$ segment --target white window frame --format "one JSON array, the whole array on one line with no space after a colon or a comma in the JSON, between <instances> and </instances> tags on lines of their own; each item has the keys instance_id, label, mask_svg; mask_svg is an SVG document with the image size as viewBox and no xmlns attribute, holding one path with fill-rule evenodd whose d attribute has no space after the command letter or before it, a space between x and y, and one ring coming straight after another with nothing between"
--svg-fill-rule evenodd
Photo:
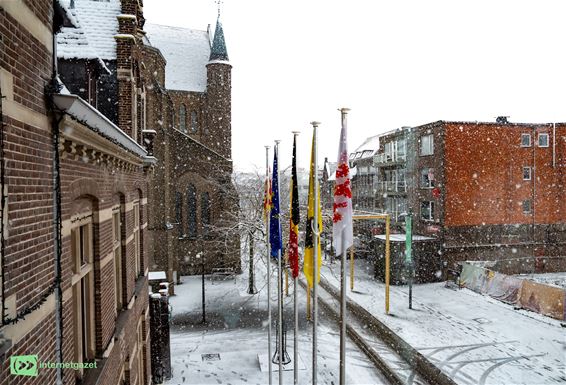
<instances>
[{"instance_id":1,"label":"white window frame","mask_svg":"<svg viewBox=\"0 0 566 385\"><path fill-rule=\"evenodd\" d=\"M122 225L120 205L116 205L112 210L113 243L114 266L115 284L115 307L117 313L121 311L123 307L123 292L122 269L122 236L121 238Z\"/></svg>"},{"instance_id":2,"label":"white window frame","mask_svg":"<svg viewBox=\"0 0 566 385\"><path fill-rule=\"evenodd\" d=\"M531 147L531 134L529 133L522 133L521 136L520 146L523 147ZM524 138L528 138L528 143L524 143Z\"/></svg>"},{"instance_id":3,"label":"white window frame","mask_svg":"<svg viewBox=\"0 0 566 385\"><path fill-rule=\"evenodd\" d=\"M430 167L426 167L428 168L421 169L420 188L425 189L431 189L435 187L434 179L430 179L429 176L432 169L432 173L434 176L434 169ZM425 179L424 178L426 175L426 179L427 183L425 183Z\"/></svg>"},{"instance_id":4,"label":"white window frame","mask_svg":"<svg viewBox=\"0 0 566 385\"><path fill-rule=\"evenodd\" d=\"M522 176L523 180L528 181L530 181L532 178L532 168L529 166L524 166L522 169ZM528 177L526 177L526 173L528 173Z\"/></svg>"},{"instance_id":5,"label":"white window frame","mask_svg":"<svg viewBox=\"0 0 566 385\"><path fill-rule=\"evenodd\" d=\"M421 201L421 220L426 221L430 221L430 222L434 221L434 202L432 201ZM424 216L423 208L423 204L425 204L428 203L429 205L429 216L427 217Z\"/></svg>"},{"instance_id":6,"label":"white window frame","mask_svg":"<svg viewBox=\"0 0 566 385\"><path fill-rule=\"evenodd\" d=\"M141 274L141 263L140 230L140 201L136 200L133 204L133 233L134 251L135 273L136 280Z\"/></svg>"},{"instance_id":7,"label":"white window frame","mask_svg":"<svg viewBox=\"0 0 566 385\"><path fill-rule=\"evenodd\" d=\"M547 133L538 133L537 144L538 142L538 147L542 147L544 148L549 147L549 134ZM542 138L546 138L546 143L543 145L541 145L541 140Z\"/></svg>"},{"instance_id":8,"label":"white window frame","mask_svg":"<svg viewBox=\"0 0 566 385\"><path fill-rule=\"evenodd\" d=\"M426 156L433 155L434 153L434 137L432 133L424 135L420 137L420 156ZM425 148L425 139L427 139L428 143Z\"/></svg>"}]
</instances>

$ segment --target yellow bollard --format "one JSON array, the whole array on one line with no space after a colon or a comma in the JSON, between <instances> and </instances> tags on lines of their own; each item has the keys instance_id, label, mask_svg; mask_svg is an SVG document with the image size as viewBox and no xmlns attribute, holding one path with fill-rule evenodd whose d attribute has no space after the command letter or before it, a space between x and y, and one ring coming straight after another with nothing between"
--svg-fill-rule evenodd
<instances>
[{"instance_id":1,"label":"yellow bollard","mask_svg":"<svg viewBox=\"0 0 566 385\"><path fill-rule=\"evenodd\" d=\"M354 289L354 246L351 246L350 249L350 288L352 292Z\"/></svg>"},{"instance_id":2,"label":"yellow bollard","mask_svg":"<svg viewBox=\"0 0 566 385\"><path fill-rule=\"evenodd\" d=\"M388 215L386 218L386 234L385 267L385 283L386 287L385 296L385 306L386 314L389 314L389 296L390 274L390 249L389 245L390 235L390 218Z\"/></svg>"}]
</instances>

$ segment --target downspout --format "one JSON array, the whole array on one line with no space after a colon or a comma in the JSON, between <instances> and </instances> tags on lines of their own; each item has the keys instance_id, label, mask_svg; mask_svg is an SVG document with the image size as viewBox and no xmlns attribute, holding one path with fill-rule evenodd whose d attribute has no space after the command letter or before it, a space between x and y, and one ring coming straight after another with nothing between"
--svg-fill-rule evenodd
<instances>
[{"instance_id":1,"label":"downspout","mask_svg":"<svg viewBox=\"0 0 566 385\"><path fill-rule=\"evenodd\" d=\"M5 291L4 261L5 251L5 239L4 234L6 229L4 227L4 218L6 215L6 201L7 197L6 194L4 152L4 127L2 101L3 97L0 86L0 169L1 199L0 204L1 206L2 216L0 220L0 261L1 283L1 321L0 325L4 325L5 307L4 309Z\"/></svg>"},{"instance_id":2,"label":"downspout","mask_svg":"<svg viewBox=\"0 0 566 385\"><path fill-rule=\"evenodd\" d=\"M51 113L53 156L52 166L53 168L52 180L53 186L53 231L54 235L55 279L55 300L56 312L55 316L56 332L56 361L62 364L63 360L63 299L61 283L62 271L62 266L61 261L62 257L61 222L61 192L59 146L59 124L63 118L61 114L57 119L53 101L53 94L59 91L58 76L57 49L57 41L56 34L58 29L54 24L53 29L52 43L53 45L52 68L52 76L51 83L48 87L47 96L48 109ZM63 371L59 364L56 369L56 385L63 385Z\"/></svg>"},{"instance_id":3,"label":"downspout","mask_svg":"<svg viewBox=\"0 0 566 385\"><path fill-rule=\"evenodd\" d=\"M536 268L536 254L535 225L535 217L536 213L535 209L536 205L535 203L536 197L536 180L538 176L538 171L536 167L536 158L535 153L537 141L536 132L536 127L533 127L532 155L533 172L532 173L532 224L531 222L532 230L532 250L534 267Z\"/></svg>"},{"instance_id":4,"label":"downspout","mask_svg":"<svg viewBox=\"0 0 566 385\"><path fill-rule=\"evenodd\" d=\"M553 168L556 168L556 127L554 122L553 124L553 136L552 134L553 142Z\"/></svg>"}]
</instances>

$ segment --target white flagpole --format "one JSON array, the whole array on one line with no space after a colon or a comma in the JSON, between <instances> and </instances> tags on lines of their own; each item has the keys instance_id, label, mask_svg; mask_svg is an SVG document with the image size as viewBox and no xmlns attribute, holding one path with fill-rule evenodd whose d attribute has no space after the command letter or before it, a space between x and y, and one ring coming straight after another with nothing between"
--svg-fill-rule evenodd
<instances>
[{"instance_id":1,"label":"white flagpole","mask_svg":"<svg viewBox=\"0 0 566 385\"><path fill-rule=\"evenodd\" d=\"M298 380L298 316L297 293L297 278L299 277L294 277L293 288L294 313L294 354L293 358L294 362L294 384L298 385L299 381ZM296 145L296 138L300 132L297 131L293 131L294 139L295 147ZM290 195L291 193L291 197L293 193L291 190ZM292 210L292 203L291 205L291 212ZM289 215L292 216L292 213Z\"/></svg>"},{"instance_id":2,"label":"white flagpole","mask_svg":"<svg viewBox=\"0 0 566 385\"><path fill-rule=\"evenodd\" d=\"M317 144L317 128L320 122L314 121L310 123L313 127L313 139L314 154L313 158L314 198L314 210L313 233L314 237L313 244L313 335L312 380L313 385L317 385L317 323L318 319L317 292L318 264L318 242L320 234L319 235L318 220L318 211L319 207L318 196Z\"/></svg>"},{"instance_id":3,"label":"white flagpole","mask_svg":"<svg viewBox=\"0 0 566 385\"><path fill-rule=\"evenodd\" d=\"M346 227L344 227L342 231L342 245L341 268L341 304L340 341L340 370L339 385L345 385L346 371L346 354L345 356L346 349L346 256L347 252L345 238L346 240ZM344 127L346 123L346 117L349 110L348 108L340 108L342 127Z\"/></svg>"},{"instance_id":4,"label":"white flagpole","mask_svg":"<svg viewBox=\"0 0 566 385\"><path fill-rule=\"evenodd\" d=\"M271 273L271 268L270 241L269 237L270 231L270 220L269 213L267 213L266 218L266 236L267 244L266 242L267 256L267 290L268 312L268 361L269 381L269 385L272 385L272 361L271 338L272 330L271 307L271 301L270 297L271 291L271 281L270 277ZM265 146L266 152L266 182L269 181L269 152L270 146ZM269 185L266 185L266 194L269 194Z\"/></svg>"},{"instance_id":5,"label":"white flagpole","mask_svg":"<svg viewBox=\"0 0 566 385\"><path fill-rule=\"evenodd\" d=\"M281 248L278 251L278 348L278 363L279 381L279 385L283 385L283 372L282 363L283 359L282 354L283 348L282 344L283 340L282 333L282 300L281 296L282 292L282 261ZM280 190L279 175L280 177L279 169L279 165L278 163L277 172L277 180L278 204L280 199ZM278 157L278 147L281 140L276 140L274 150ZM279 222L280 224L280 217Z\"/></svg>"}]
</instances>

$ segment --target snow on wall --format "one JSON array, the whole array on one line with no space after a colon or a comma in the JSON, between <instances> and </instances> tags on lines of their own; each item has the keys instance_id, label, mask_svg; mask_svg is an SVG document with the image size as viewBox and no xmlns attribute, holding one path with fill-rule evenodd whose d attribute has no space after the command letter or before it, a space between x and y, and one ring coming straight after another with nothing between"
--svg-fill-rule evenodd
<instances>
[{"instance_id":1,"label":"snow on wall","mask_svg":"<svg viewBox=\"0 0 566 385\"><path fill-rule=\"evenodd\" d=\"M203 31L177 27L159 25L146 23L144 29L152 46L160 50L167 62L165 73L165 88L172 90L176 90L202 92L206 91L207 79L206 63L208 63L210 54L210 39L207 31Z\"/></svg>"}]
</instances>

